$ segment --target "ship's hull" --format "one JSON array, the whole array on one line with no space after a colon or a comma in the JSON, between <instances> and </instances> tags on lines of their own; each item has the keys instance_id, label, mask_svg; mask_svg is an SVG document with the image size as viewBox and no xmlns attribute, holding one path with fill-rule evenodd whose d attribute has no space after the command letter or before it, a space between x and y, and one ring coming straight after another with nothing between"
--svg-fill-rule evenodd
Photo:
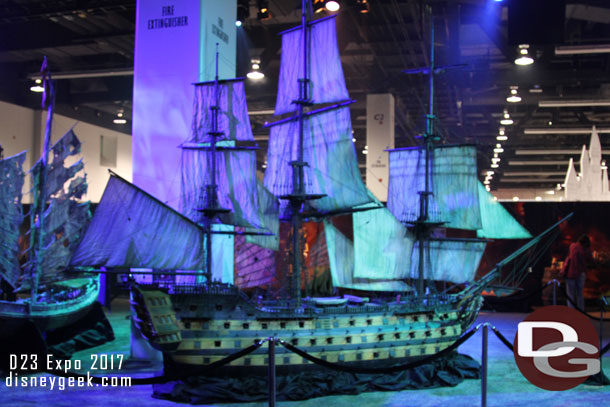
<instances>
[{"instance_id":1,"label":"ship's hull","mask_svg":"<svg viewBox=\"0 0 610 407\"><path fill-rule=\"evenodd\" d=\"M0 301L0 338L6 338L11 336L18 332L27 324L33 323L41 332L52 331L66 326L79 320L89 312L92 306L97 299L99 294L99 286L97 278L92 278L89 282L73 292L73 297L62 300L48 301L41 301L31 305L29 302L17 301Z\"/></svg>"},{"instance_id":2,"label":"ship's hull","mask_svg":"<svg viewBox=\"0 0 610 407\"><path fill-rule=\"evenodd\" d=\"M449 296L426 301L402 302L389 302L381 304L347 304L338 306L320 307L311 306L300 312L251 304L236 291L183 292L167 295L159 291L140 289L133 303L138 324L153 346L163 351L169 366L197 368L213 363L244 349L264 338L278 338L317 358L330 362L353 366L380 367L403 363L435 354L445 349L455 342L473 322L480 307L480 296L474 295L467 297ZM268 349L264 346L249 354L232 362L221 370L235 374L264 373L268 362ZM278 370L287 372L318 367L282 346L276 346L276 366Z\"/></svg>"}]
</instances>

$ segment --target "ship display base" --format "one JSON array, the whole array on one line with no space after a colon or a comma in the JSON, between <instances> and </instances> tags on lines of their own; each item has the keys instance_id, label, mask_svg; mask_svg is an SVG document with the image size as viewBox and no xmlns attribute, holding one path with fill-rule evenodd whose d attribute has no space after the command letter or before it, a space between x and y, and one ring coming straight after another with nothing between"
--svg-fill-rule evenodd
<instances>
[{"instance_id":1,"label":"ship display base","mask_svg":"<svg viewBox=\"0 0 610 407\"><path fill-rule=\"evenodd\" d=\"M403 372L379 374L357 374L324 369L312 369L277 375L277 401L294 401L334 395L357 395L365 392L415 390L442 387L454 387L466 379L479 379L480 364L470 356L454 353L430 363ZM263 375L236 376L220 375L190 377L186 380L153 386L154 397L169 400L194 404L264 401L268 399L267 390L267 377Z\"/></svg>"}]
</instances>

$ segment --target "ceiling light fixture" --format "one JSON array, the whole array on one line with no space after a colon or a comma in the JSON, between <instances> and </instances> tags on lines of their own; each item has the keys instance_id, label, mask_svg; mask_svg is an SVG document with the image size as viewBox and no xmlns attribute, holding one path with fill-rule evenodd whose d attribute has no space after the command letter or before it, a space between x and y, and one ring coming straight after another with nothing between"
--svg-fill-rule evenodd
<instances>
[{"instance_id":1,"label":"ceiling light fixture","mask_svg":"<svg viewBox=\"0 0 610 407\"><path fill-rule=\"evenodd\" d=\"M610 100L604 99L592 99L588 100L582 99L584 100L553 100L539 101L538 104L539 107L605 107L610 106Z\"/></svg>"},{"instance_id":2,"label":"ceiling light fixture","mask_svg":"<svg viewBox=\"0 0 610 407\"><path fill-rule=\"evenodd\" d=\"M589 128L534 128L524 129L524 134L583 134L590 135L593 129ZM596 128L597 134L610 134L610 128Z\"/></svg>"},{"instance_id":3,"label":"ceiling light fixture","mask_svg":"<svg viewBox=\"0 0 610 407\"><path fill-rule=\"evenodd\" d=\"M497 164L493 164L489 167L494 168L499 168L499 165Z\"/></svg>"},{"instance_id":4,"label":"ceiling light fixture","mask_svg":"<svg viewBox=\"0 0 610 407\"><path fill-rule=\"evenodd\" d=\"M126 119L123 118L123 111L122 109L117 112L117 116L113 121L113 123L118 124L125 124L127 123Z\"/></svg>"},{"instance_id":5,"label":"ceiling light fixture","mask_svg":"<svg viewBox=\"0 0 610 407\"><path fill-rule=\"evenodd\" d=\"M247 77L252 80L256 80L255 81L263 79L266 76L260 70L260 59L254 57L251 61L252 65L252 69L251 71L247 73Z\"/></svg>"},{"instance_id":6,"label":"ceiling light fixture","mask_svg":"<svg viewBox=\"0 0 610 407\"><path fill-rule=\"evenodd\" d=\"M516 59L515 58L514 64L522 66L529 65L533 64L534 60L528 55L528 51L529 45L527 44L522 44L520 45L519 46L519 52L520 56Z\"/></svg>"},{"instance_id":7,"label":"ceiling light fixture","mask_svg":"<svg viewBox=\"0 0 610 407\"><path fill-rule=\"evenodd\" d=\"M511 125L515 122L510 118L510 115L506 109L504 111L503 118L500 122L501 125Z\"/></svg>"},{"instance_id":8,"label":"ceiling light fixture","mask_svg":"<svg viewBox=\"0 0 610 407\"><path fill-rule=\"evenodd\" d=\"M35 85L31 87L30 86L30 91L40 93L40 92L44 92L44 87L41 86L42 80L40 79L36 79L35 81Z\"/></svg>"},{"instance_id":9,"label":"ceiling light fixture","mask_svg":"<svg viewBox=\"0 0 610 407\"><path fill-rule=\"evenodd\" d=\"M506 99L507 102L512 103L516 103L521 102L522 99L517 93L518 86L511 86L510 89L510 94Z\"/></svg>"},{"instance_id":10,"label":"ceiling light fixture","mask_svg":"<svg viewBox=\"0 0 610 407\"><path fill-rule=\"evenodd\" d=\"M501 141L507 141L508 139L509 138L505 135L498 135L496 138L496 140Z\"/></svg>"},{"instance_id":11,"label":"ceiling light fixture","mask_svg":"<svg viewBox=\"0 0 610 407\"><path fill-rule=\"evenodd\" d=\"M597 45L585 45L563 46L559 46L555 47L555 55L566 55L587 54L610 53L610 44L601 44Z\"/></svg>"},{"instance_id":12,"label":"ceiling light fixture","mask_svg":"<svg viewBox=\"0 0 610 407\"><path fill-rule=\"evenodd\" d=\"M325 9L331 12L335 12L339 10L340 9L340 5L338 1L332 0L330 0L325 2Z\"/></svg>"}]
</instances>

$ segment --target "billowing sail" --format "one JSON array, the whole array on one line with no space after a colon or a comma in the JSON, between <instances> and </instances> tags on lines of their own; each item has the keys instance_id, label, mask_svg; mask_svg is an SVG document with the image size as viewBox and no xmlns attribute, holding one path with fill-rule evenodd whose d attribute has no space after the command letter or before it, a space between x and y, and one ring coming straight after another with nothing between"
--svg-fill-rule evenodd
<instances>
[{"instance_id":1,"label":"billowing sail","mask_svg":"<svg viewBox=\"0 0 610 407\"><path fill-rule=\"evenodd\" d=\"M486 242L475 241L471 240L430 240L425 243L428 247L427 254L427 260L424 269L424 279L451 282L458 284L473 281L482 256L486 246ZM410 278L417 279L419 270L419 246L420 242L416 242L412 253L411 274Z\"/></svg>"},{"instance_id":2,"label":"billowing sail","mask_svg":"<svg viewBox=\"0 0 610 407\"><path fill-rule=\"evenodd\" d=\"M304 183L307 194L325 194L323 198L310 201L308 205L321 214L333 213L351 210L353 207L373 202L361 179L352 138L350 115L348 107L342 107L320 113L304 117L303 144L303 160L309 164L304 169ZM293 193L293 176L290 162L297 159L299 124L294 119L272 127L270 134L267 167L264 184L277 198Z\"/></svg>"},{"instance_id":3,"label":"billowing sail","mask_svg":"<svg viewBox=\"0 0 610 407\"><path fill-rule=\"evenodd\" d=\"M476 167L476 148L472 146L437 146L431 154L431 163L430 190L434 193L430 198L429 208L430 220L446 222L444 226L451 228L475 230L482 228L478 199L478 193ZM390 150L390 176L388 198L388 209L400 220L404 222L413 222L419 217L420 205L420 196L418 192L425 190L425 150L420 148Z\"/></svg>"},{"instance_id":4,"label":"billowing sail","mask_svg":"<svg viewBox=\"0 0 610 407\"><path fill-rule=\"evenodd\" d=\"M258 205L257 181L256 176L256 156L254 150L243 150L229 149L216 151L215 183L218 187L218 200L220 207L230 209L229 213L220 215L221 223L239 226L255 228L264 228L263 214ZM182 181L181 212L197 222L201 215L196 209L204 207L204 186L212 183L211 173L212 151L208 148L204 149L200 148L195 149L183 148L182 153Z\"/></svg>"},{"instance_id":5,"label":"billowing sail","mask_svg":"<svg viewBox=\"0 0 610 407\"><path fill-rule=\"evenodd\" d=\"M252 243L267 249L278 250L279 246L279 218L278 214L279 210L278 205L278 201L272 193L264 187L263 183L257 178L258 210L262 217L262 223L271 231L272 235L246 235L245 240L248 243Z\"/></svg>"},{"instance_id":6,"label":"billowing sail","mask_svg":"<svg viewBox=\"0 0 610 407\"><path fill-rule=\"evenodd\" d=\"M415 237L384 207L362 212L357 212L352 215L354 238L354 277L359 278L396 280L409 278L411 258L405 253L411 253Z\"/></svg>"},{"instance_id":7,"label":"billowing sail","mask_svg":"<svg viewBox=\"0 0 610 407\"><path fill-rule=\"evenodd\" d=\"M243 80L226 80L218 82L218 104L219 110L217 128L224 134L216 140L252 141L253 137L248 114ZM216 91L215 82L198 83L195 87L194 113L193 122L193 136L190 142L203 143L210 143L212 138L209 134L213 129L213 120L212 107L216 105Z\"/></svg>"},{"instance_id":8,"label":"billowing sail","mask_svg":"<svg viewBox=\"0 0 610 407\"><path fill-rule=\"evenodd\" d=\"M42 274L38 278L42 283L55 281L64 277L60 274L69 266L70 259L84 232L90 220L89 202L79 202L87 190L86 177L82 175L83 165L82 159L70 165L64 165L67 158L80 155L81 143L71 129L51 148L52 159L46 169L45 200L50 203L43 214L42 247L36 254L40 257ZM37 175L42 169L40 160L31 170L35 182L41 178ZM34 184L33 188L38 190L39 186Z\"/></svg>"},{"instance_id":9,"label":"billowing sail","mask_svg":"<svg viewBox=\"0 0 610 407\"><path fill-rule=\"evenodd\" d=\"M338 287L370 291L394 291L399 292L410 291L411 289L405 282L399 280L358 278L354 277L354 247L352 241L345 236L329 222L325 221L324 228L333 286Z\"/></svg>"},{"instance_id":10,"label":"billowing sail","mask_svg":"<svg viewBox=\"0 0 610 407\"><path fill-rule=\"evenodd\" d=\"M479 201L482 221L482 229L477 230L477 236L482 238L499 239L528 239L533 237L520 223L516 221L500 203L496 201L480 182L478 182Z\"/></svg>"},{"instance_id":11,"label":"billowing sail","mask_svg":"<svg viewBox=\"0 0 610 407\"><path fill-rule=\"evenodd\" d=\"M237 141L254 141L249 120L243 80L227 80L229 81L208 82L197 84L195 91L195 100L192 137L182 147L182 181L180 210L192 220L200 221L202 214L196 210L205 207L206 199L206 185L217 185L218 205L230 211L218 216L221 223L249 228L260 229L278 235L278 221L269 223L272 213L277 220L277 203L264 201L261 207L256 176L256 152L252 148L236 146ZM211 143L213 139L211 132L222 133L216 139L216 153L212 152ZM213 161L216 168L211 168Z\"/></svg>"},{"instance_id":12,"label":"billowing sail","mask_svg":"<svg viewBox=\"0 0 610 407\"><path fill-rule=\"evenodd\" d=\"M23 152L17 155L1 160L0 161L0 264L0 277L7 281L11 286L15 287L20 274L19 259L19 247L18 242L20 234L19 228L23 219L21 199L24 180L24 175L22 167L26 154Z\"/></svg>"},{"instance_id":13,"label":"billowing sail","mask_svg":"<svg viewBox=\"0 0 610 407\"><path fill-rule=\"evenodd\" d=\"M201 270L204 266L204 231L187 218L125 180L113 175L109 181L89 227L75 253L71 262L72 266L168 269L177 270Z\"/></svg>"},{"instance_id":14,"label":"billowing sail","mask_svg":"<svg viewBox=\"0 0 610 407\"><path fill-rule=\"evenodd\" d=\"M347 99L348 95L343 74L337 43L335 18L330 18L309 23L309 38L307 38L307 44L309 48L309 63L307 76L310 80L309 87L311 91L309 96L313 103L327 103L341 101ZM300 26L282 34L281 64L275 113L277 115L296 111L298 106L292 102L300 98L299 87L299 79L304 78L303 49L303 34Z\"/></svg>"}]
</instances>

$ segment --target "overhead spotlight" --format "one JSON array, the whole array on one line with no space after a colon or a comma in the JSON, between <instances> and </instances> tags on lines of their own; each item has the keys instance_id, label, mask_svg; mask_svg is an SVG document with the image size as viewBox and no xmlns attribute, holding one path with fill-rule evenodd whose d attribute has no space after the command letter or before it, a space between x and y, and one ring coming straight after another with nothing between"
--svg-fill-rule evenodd
<instances>
[{"instance_id":1,"label":"overhead spotlight","mask_svg":"<svg viewBox=\"0 0 610 407\"><path fill-rule=\"evenodd\" d=\"M332 0L327 0L325 3L325 9L331 12L335 12L339 10L340 9L340 5L338 1Z\"/></svg>"},{"instance_id":2,"label":"overhead spotlight","mask_svg":"<svg viewBox=\"0 0 610 407\"><path fill-rule=\"evenodd\" d=\"M237 17L235 25L240 28L245 21L250 15L249 2L249 0L238 0L237 5Z\"/></svg>"},{"instance_id":3,"label":"overhead spotlight","mask_svg":"<svg viewBox=\"0 0 610 407\"><path fill-rule=\"evenodd\" d=\"M512 103L517 103L521 101L522 99L517 93L518 86L511 86L510 93L510 94L506 99L507 102Z\"/></svg>"},{"instance_id":4,"label":"overhead spotlight","mask_svg":"<svg viewBox=\"0 0 610 407\"><path fill-rule=\"evenodd\" d=\"M520 56L514 61L515 64L523 66L524 65L529 65L533 63L535 61L528 55L528 51L529 45L527 44L522 44L520 45L519 46L519 52Z\"/></svg>"},{"instance_id":5,"label":"overhead spotlight","mask_svg":"<svg viewBox=\"0 0 610 407\"><path fill-rule=\"evenodd\" d=\"M113 121L113 123L118 124L125 124L127 123L126 119L123 118L123 111L122 109L117 112L117 116Z\"/></svg>"},{"instance_id":6,"label":"overhead spotlight","mask_svg":"<svg viewBox=\"0 0 610 407\"><path fill-rule=\"evenodd\" d=\"M369 6L369 4L367 0L358 0L357 3L358 9L360 13L365 14L369 12L370 11Z\"/></svg>"},{"instance_id":7,"label":"overhead spotlight","mask_svg":"<svg viewBox=\"0 0 610 407\"><path fill-rule=\"evenodd\" d=\"M499 168L499 165L496 163L492 164L489 166L492 168Z\"/></svg>"},{"instance_id":8,"label":"overhead spotlight","mask_svg":"<svg viewBox=\"0 0 610 407\"><path fill-rule=\"evenodd\" d=\"M252 80L258 80L263 79L265 75L260 70L260 62L261 62L259 58L255 58L251 59L252 67L251 71L247 73L247 77Z\"/></svg>"},{"instance_id":9,"label":"overhead spotlight","mask_svg":"<svg viewBox=\"0 0 610 407\"><path fill-rule=\"evenodd\" d=\"M36 79L35 81L35 85L30 87L30 91L40 93L40 92L44 92L44 87L41 86L42 81L40 80L42 79Z\"/></svg>"},{"instance_id":10,"label":"overhead spotlight","mask_svg":"<svg viewBox=\"0 0 610 407\"><path fill-rule=\"evenodd\" d=\"M509 112L508 114L507 110L504 110L504 113L503 118L500 122L500 124L505 125L511 125L515 122L510 118Z\"/></svg>"},{"instance_id":11,"label":"overhead spotlight","mask_svg":"<svg viewBox=\"0 0 610 407\"><path fill-rule=\"evenodd\" d=\"M504 127L500 127L499 131L499 135L495 138L499 141L504 141L508 140L508 135L507 137L505 133L505 129Z\"/></svg>"},{"instance_id":12,"label":"overhead spotlight","mask_svg":"<svg viewBox=\"0 0 610 407\"><path fill-rule=\"evenodd\" d=\"M268 7L268 0L257 0L257 4L258 10L257 16L258 20L267 20L271 18Z\"/></svg>"},{"instance_id":13,"label":"overhead spotlight","mask_svg":"<svg viewBox=\"0 0 610 407\"><path fill-rule=\"evenodd\" d=\"M517 196L515 196L511 199L514 201L519 201L519 197Z\"/></svg>"}]
</instances>

